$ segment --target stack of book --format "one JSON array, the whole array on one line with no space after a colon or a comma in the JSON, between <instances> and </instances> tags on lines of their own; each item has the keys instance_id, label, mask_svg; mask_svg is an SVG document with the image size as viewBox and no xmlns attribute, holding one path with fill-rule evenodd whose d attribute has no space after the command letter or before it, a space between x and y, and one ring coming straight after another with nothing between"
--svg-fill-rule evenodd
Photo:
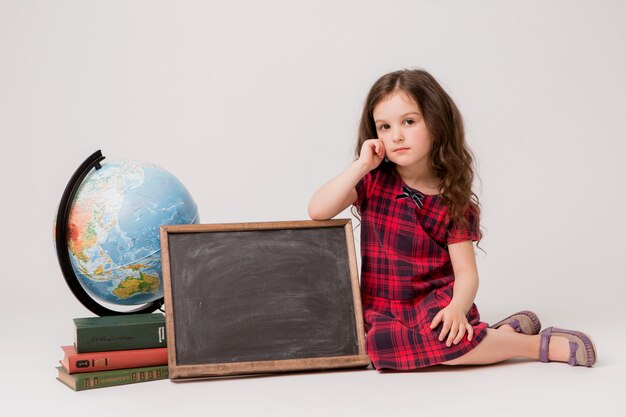
<instances>
[{"instance_id":1,"label":"stack of book","mask_svg":"<svg viewBox=\"0 0 626 417\"><path fill-rule=\"evenodd\" d=\"M64 354L59 366L57 379L76 391L164 379L168 378L167 353L165 330L165 318L162 313L132 314L104 317L74 318L75 341L74 345L62 346Z\"/></svg>"}]
</instances>

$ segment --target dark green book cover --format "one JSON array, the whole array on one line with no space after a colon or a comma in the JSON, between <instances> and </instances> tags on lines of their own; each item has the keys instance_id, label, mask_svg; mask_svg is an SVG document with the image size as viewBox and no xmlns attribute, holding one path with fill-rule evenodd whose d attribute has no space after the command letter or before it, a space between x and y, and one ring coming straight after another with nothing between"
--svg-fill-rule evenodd
<instances>
[{"instance_id":1,"label":"dark green book cover","mask_svg":"<svg viewBox=\"0 0 626 417\"><path fill-rule=\"evenodd\" d=\"M158 366L135 368L75 374L69 374L61 367L55 367L58 371L57 379L76 391L100 388L158 380L168 379L168 367L164 365Z\"/></svg>"},{"instance_id":2,"label":"dark green book cover","mask_svg":"<svg viewBox=\"0 0 626 417\"><path fill-rule=\"evenodd\" d=\"M149 348L166 347L165 316L161 313L151 313L149 314L130 314L113 316L78 318L74 318L76 349L78 353Z\"/></svg>"}]
</instances>

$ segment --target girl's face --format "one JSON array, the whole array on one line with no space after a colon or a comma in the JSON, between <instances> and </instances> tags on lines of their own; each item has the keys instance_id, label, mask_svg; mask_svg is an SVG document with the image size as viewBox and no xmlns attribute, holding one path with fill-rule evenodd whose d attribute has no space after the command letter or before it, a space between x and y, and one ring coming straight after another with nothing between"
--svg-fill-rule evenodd
<instances>
[{"instance_id":1,"label":"girl's face","mask_svg":"<svg viewBox=\"0 0 626 417\"><path fill-rule=\"evenodd\" d=\"M378 138L382 141L385 148L386 157L399 167L416 168L422 171L427 168L427 164L432 145L432 141L419 107L413 98L403 91L399 91L391 94L382 99L375 107L373 111L373 117L375 122Z\"/></svg>"}]
</instances>

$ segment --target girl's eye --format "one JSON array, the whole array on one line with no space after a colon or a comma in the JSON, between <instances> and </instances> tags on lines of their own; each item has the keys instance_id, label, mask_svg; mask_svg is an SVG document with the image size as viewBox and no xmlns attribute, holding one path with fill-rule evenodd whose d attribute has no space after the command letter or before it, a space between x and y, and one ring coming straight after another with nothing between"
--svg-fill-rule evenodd
<instances>
[{"instance_id":1,"label":"girl's eye","mask_svg":"<svg viewBox=\"0 0 626 417\"><path fill-rule=\"evenodd\" d=\"M405 120L405 123L410 126L411 125L413 125L415 123L414 120L410 119L406 119L408 120Z\"/></svg>"},{"instance_id":2,"label":"girl's eye","mask_svg":"<svg viewBox=\"0 0 626 417\"><path fill-rule=\"evenodd\" d=\"M381 130L385 130L389 128L389 125L387 124L383 124L379 126L378 129Z\"/></svg>"}]
</instances>

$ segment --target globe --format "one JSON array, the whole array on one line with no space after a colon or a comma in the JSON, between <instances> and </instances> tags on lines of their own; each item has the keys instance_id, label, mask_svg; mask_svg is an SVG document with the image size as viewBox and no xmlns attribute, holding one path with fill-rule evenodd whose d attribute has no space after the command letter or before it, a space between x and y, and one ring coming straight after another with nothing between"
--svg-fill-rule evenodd
<instances>
[{"instance_id":1,"label":"globe","mask_svg":"<svg viewBox=\"0 0 626 417\"><path fill-rule=\"evenodd\" d=\"M130 160L121 160L96 164L96 169L89 170L77 186L67 215L66 236L67 251L73 273L86 293L94 299L121 306L145 304L163 298L163 291L160 244L160 225L197 224L199 220L197 207L189 192L179 180L167 171L153 164Z\"/></svg>"}]
</instances>

